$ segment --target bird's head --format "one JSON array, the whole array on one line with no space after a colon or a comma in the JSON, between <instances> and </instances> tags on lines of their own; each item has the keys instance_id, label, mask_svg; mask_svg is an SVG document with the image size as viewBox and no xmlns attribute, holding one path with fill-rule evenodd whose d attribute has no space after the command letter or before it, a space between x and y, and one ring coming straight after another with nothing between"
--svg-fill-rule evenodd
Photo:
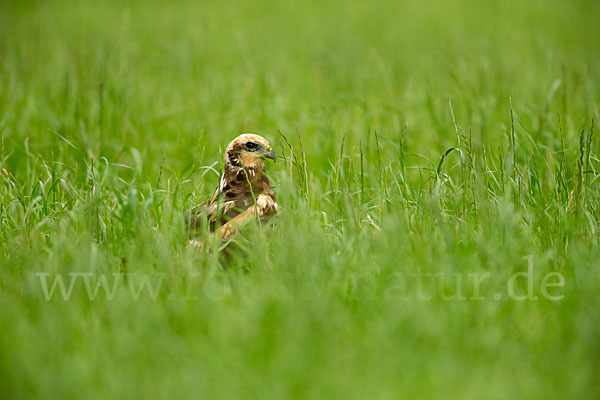
<instances>
[{"instance_id":1,"label":"bird's head","mask_svg":"<svg viewBox=\"0 0 600 400\"><path fill-rule=\"evenodd\" d=\"M270 144L266 139L259 135L246 133L237 137L227 146L225 154L225 162L234 166L252 168L263 168L265 157L276 161L276 155Z\"/></svg>"}]
</instances>

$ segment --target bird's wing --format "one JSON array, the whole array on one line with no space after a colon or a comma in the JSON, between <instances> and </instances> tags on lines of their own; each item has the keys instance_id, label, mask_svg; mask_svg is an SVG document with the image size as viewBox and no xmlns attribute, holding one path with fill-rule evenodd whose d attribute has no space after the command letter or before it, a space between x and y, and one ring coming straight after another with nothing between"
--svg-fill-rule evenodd
<instances>
[{"instance_id":1,"label":"bird's wing","mask_svg":"<svg viewBox=\"0 0 600 400\"><path fill-rule=\"evenodd\" d=\"M278 205L274 197L269 194L260 194L256 200L256 203L237 215L217 229L216 234L222 238L222 242L227 242L237 234L238 229L257 218L261 220L265 218L278 213Z\"/></svg>"},{"instance_id":2,"label":"bird's wing","mask_svg":"<svg viewBox=\"0 0 600 400\"><path fill-rule=\"evenodd\" d=\"M197 236L200 232L207 222L210 227L210 232L215 232L216 226L226 222L241 212L236 208L237 204L236 200L222 201L218 187L208 202L195 206L188 211L185 216L187 232L189 236Z\"/></svg>"}]
</instances>

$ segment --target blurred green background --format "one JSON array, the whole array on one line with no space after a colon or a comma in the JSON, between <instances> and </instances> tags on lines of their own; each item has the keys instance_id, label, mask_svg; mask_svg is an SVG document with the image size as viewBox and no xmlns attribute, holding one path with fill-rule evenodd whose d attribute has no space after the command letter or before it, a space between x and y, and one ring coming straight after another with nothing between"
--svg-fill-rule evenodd
<instances>
[{"instance_id":1,"label":"blurred green background","mask_svg":"<svg viewBox=\"0 0 600 400\"><path fill-rule=\"evenodd\" d=\"M179 398L183 397L318 398L598 398L600 254L597 123L600 94L600 1L557 1L253 1L56 1L3 1L0 6L0 119L2 180L0 184L0 378L5 398ZM256 132L271 140L282 161L267 166L283 210L275 230L250 228L225 272L214 254L200 254L187 247L182 215L191 205L206 200L218 183L224 146L241 132ZM91 300L82 279L75 284L72 297L45 299L38 272L48 273L49 286L57 274L92 273L92 283L100 274L131 273L128 283L145 276L162 287L156 298L144 293L136 301L124 282L112 300L102 294ZM514 272L525 271L530 254L534 260L536 300L516 301L506 297L506 282ZM445 298L457 290L455 280L427 283L433 299L421 300L413 276L421 272L461 275L466 300ZM540 283L547 272L559 272L565 277L564 300L551 301L540 296ZM480 288L484 300L476 300L468 273L492 275Z\"/></svg>"}]
</instances>

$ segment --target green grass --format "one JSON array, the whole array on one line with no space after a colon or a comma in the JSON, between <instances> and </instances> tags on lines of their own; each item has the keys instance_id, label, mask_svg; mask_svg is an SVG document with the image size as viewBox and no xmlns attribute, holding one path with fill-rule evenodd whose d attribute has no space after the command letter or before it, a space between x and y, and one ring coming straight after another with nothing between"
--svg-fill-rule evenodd
<instances>
[{"instance_id":1,"label":"green grass","mask_svg":"<svg viewBox=\"0 0 600 400\"><path fill-rule=\"evenodd\" d=\"M13 1L0 5L0 169L0 278L0 380L4 398L353 398L566 399L599 398L600 318L600 170L599 149L600 5L596 0L361 2L326 1L290 2L263 0L235 2L123 2ZM207 199L218 182L224 145L246 130L269 138L283 161L267 165L283 212L273 228L249 227L225 272L213 254L200 254L187 246L182 214L192 205ZM531 259L534 300L516 300L507 293L511 275L527 270ZM50 286L59 275L67 283L78 272L70 299L64 300L59 289L46 301L42 280ZM85 288L105 275L110 286L118 273L123 275L112 298L102 290L92 299ZM564 286L547 289L558 301L542 295L543 278L554 271L564 278ZM157 289L156 296L144 288L137 299L132 290L145 280ZM519 277L515 286L518 296L528 292L526 278ZM477 290L472 282L488 273Z\"/></svg>"}]
</instances>

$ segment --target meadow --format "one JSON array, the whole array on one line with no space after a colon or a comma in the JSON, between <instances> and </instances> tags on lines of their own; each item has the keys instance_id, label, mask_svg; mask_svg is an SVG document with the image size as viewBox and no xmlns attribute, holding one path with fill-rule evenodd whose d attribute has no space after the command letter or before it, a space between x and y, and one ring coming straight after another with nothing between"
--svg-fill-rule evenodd
<instances>
[{"instance_id":1,"label":"meadow","mask_svg":"<svg viewBox=\"0 0 600 400\"><path fill-rule=\"evenodd\" d=\"M0 7L0 373L2 398L315 398L600 399L600 185L600 79L600 3L594 0L318 1L55 1L3 1ZM193 205L207 200L218 183L225 145L242 132L255 132L269 139L279 158L266 166L282 210L274 225L246 227L225 270L216 251L202 253L188 246L183 214Z\"/></svg>"}]
</instances>

